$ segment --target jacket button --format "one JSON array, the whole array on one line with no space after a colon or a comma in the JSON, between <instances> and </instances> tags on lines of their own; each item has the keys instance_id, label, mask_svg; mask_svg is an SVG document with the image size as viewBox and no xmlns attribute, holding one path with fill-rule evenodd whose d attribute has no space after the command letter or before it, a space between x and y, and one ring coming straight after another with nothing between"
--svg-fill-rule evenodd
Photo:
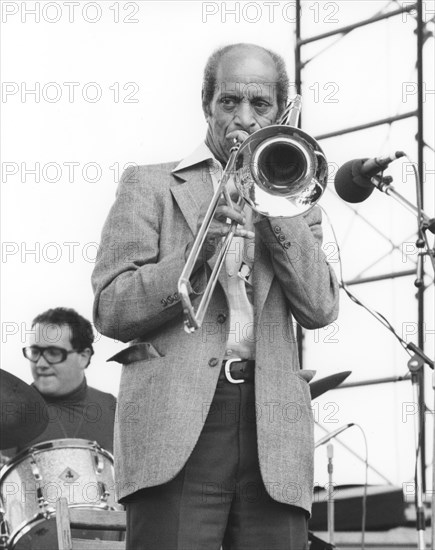
<instances>
[{"instance_id":1,"label":"jacket button","mask_svg":"<svg viewBox=\"0 0 435 550\"><path fill-rule=\"evenodd\" d=\"M164 307L168 306L167 305L167 300L163 298L161 301L161 303L163 306Z\"/></svg>"},{"instance_id":2,"label":"jacket button","mask_svg":"<svg viewBox=\"0 0 435 550\"><path fill-rule=\"evenodd\" d=\"M216 358L211 358L208 363L209 366L211 367L215 367L218 363L218 359Z\"/></svg>"},{"instance_id":3,"label":"jacket button","mask_svg":"<svg viewBox=\"0 0 435 550\"><path fill-rule=\"evenodd\" d=\"M274 232L277 234L279 234L281 231L281 227L279 226L275 226L274 228Z\"/></svg>"},{"instance_id":4,"label":"jacket button","mask_svg":"<svg viewBox=\"0 0 435 550\"><path fill-rule=\"evenodd\" d=\"M167 302L168 304L172 304L174 301L174 300L173 296L168 296L167 298Z\"/></svg>"},{"instance_id":5,"label":"jacket button","mask_svg":"<svg viewBox=\"0 0 435 550\"><path fill-rule=\"evenodd\" d=\"M217 322L220 324L226 323L225 322L227 318L227 316L226 315L221 313L217 317Z\"/></svg>"},{"instance_id":6,"label":"jacket button","mask_svg":"<svg viewBox=\"0 0 435 550\"><path fill-rule=\"evenodd\" d=\"M287 241L288 242L283 243L283 247L286 249L290 248L291 244L291 243Z\"/></svg>"},{"instance_id":7,"label":"jacket button","mask_svg":"<svg viewBox=\"0 0 435 550\"><path fill-rule=\"evenodd\" d=\"M286 238L284 234L280 234L278 237L279 241L281 242L285 241Z\"/></svg>"},{"instance_id":8,"label":"jacket button","mask_svg":"<svg viewBox=\"0 0 435 550\"><path fill-rule=\"evenodd\" d=\"M174 300L177 301L179 300L179 295L177 291L173 296Z\"/></svg>"}]
</instances>

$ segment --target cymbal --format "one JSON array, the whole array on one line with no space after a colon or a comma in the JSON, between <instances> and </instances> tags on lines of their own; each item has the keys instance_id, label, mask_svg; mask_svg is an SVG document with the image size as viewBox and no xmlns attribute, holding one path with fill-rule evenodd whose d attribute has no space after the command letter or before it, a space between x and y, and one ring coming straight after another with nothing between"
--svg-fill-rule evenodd
<instances>
[{"instance_id":1,"label":"cymbal","mask_svg":"<svg viewBox=\"0 0 435 550\"><path fill-rule=\"evenodd\" d=\"M0 449L6 449L25 445L43 432L48 424L48 415L43 413L45 405L45 401L38 391L20 379L8 372L0 368Z\"/></svg>"},{"instance_id":2,"label":"cymbal","mask_svg":"<svg viewBox=\"0 0 435 550\"><path fill-rule=\"evenodd\" d=\"M321 395L327 391L335 388L341 384L351 373L353 371L343 371L323 378L317 381L310 383L309 386L311 394L311 398L314 399Z\"/></svg>"}]
</instances>

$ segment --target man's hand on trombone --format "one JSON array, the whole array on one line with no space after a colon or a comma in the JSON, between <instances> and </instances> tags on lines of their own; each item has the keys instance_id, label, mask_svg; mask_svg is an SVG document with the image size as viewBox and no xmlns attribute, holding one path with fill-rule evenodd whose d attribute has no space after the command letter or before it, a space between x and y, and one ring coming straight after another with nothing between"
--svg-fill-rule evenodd
<instances>
[{"instance_id":1,"label":"man's hand on trombone","mask_svg":"<svg viewBox=\"0 0 435 550\"><path fill-rule=\"evenodd\" d=\"M243 205L234 202L232 206L229 206L223 197L217 207L213 218L211 222L203 245L202 252L203 261L209 260L216 252L221 244L223 239L229 231L232 220L238 223L233 235L249 239L254 239L254 232L243 228L246 223L246 218L243 212ZM198 222L198 229L201 225L204 218L204 213L201 213Z\"/></svg>"},{"instance_id":2,"label":"man's hand on trombone","mask_svg":"<svg viewBox=\"0 0 435 550\"><path fill-rule=\"evenodd\" d=\"M254 239L254 232L246 229L243 227L246 223L246 219L242 211L242 206L238 204L234 204L230 207L223 197L219 203L212 219L201 250L195 262L194 272L198 269L208 260L212 258L222 244L225 237L229 231L231 226L231 222L234 221L238 224L234 231L234 236L250 239ZM198 231L204 220L207 205L204 205L198 219L197 225ZM193 242L188 245L185 254L186 259L189 257Z\"/></svg>"}]
</instances>

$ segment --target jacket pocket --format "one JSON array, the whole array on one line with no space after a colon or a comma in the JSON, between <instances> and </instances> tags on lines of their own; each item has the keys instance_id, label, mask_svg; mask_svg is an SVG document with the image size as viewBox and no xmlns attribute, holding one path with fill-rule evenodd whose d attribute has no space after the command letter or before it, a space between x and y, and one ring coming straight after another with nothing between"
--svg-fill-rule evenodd
<instances>
[{"instance_id":1,"label":"jacket pocket","mask_svg":"<svg viewBox=\"0 0 435 550\"><path fill-rule=\"evenodd\" d=\"M141 361L147 361L149 360L163 357L156 349L153 344L146 342L131 345L108 359L107 358L107 362L114 361L126 366L134 362Z\"/></svg>"}]
</instances>

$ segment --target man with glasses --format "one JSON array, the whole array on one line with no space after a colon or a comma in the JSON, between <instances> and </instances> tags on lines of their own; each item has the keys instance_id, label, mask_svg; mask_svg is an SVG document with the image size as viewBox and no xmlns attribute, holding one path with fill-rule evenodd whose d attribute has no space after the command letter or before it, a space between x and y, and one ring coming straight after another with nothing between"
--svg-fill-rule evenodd
<instances>
[{"instance_id":1,"label":"man with glasses","mask_svg":"<svg viewBox=\"0 0 435 550\"><path fill-rule=\"evenodd\" d=\"M94 333L90 322L72 309L58 307L47 311L37 316L33 321L29 345L23 348L23 354L29 360L35 388L41 393L47 405L46 410L41 413L49 416L48 426L41 434L31 441L28 445L55 439L77 438L95 441L103 448L111 452L113 448L113 433L116 401L114 396L88 386L85 375L85 369L89 366L93 352Z\"/></svg>"},{"instance_id":2,"label":"man with glasses","mask_svg":"<svg viewBox=\"0 0 435 550\"><path fill-rule=\"evenodd\" d=\"M33 386L42 396L46 406L41 408L33 407L25 412L30 415L40 415L41 423L48 423L44 431L38 435L39 430L35 430L35 438L20 446L0 452L0 466L8 462L8 459L27 448L47 441L63 439L80 439L97 442L103 449L112 453L116 400L114 396L91 387L87 385L85 370L89 366L93 353L94 332L91 323L72 309L59 307L42 312L32 321L32 329L27 346L23 348L24 357L29 360L33 381ZM67 492L67 498L76 498L80 502L89 502L89 497L85 489L95 483L90 481L83 487L83 473L88 474L87 465L83 463L83 472L80 468L79 477L74 479L75 492ZM101 530L80 530L73 531L73 536L90 539L118 540L118 533ZM47 532L47 539L38 538L36 543L32 537L36 536L33 531L24 535L20 532L20 541L26 540L30 548L42 548L41 544L50 540L50 526L41 526L37 537L44 537ZM22 490L31 503L36 496L31 481L33 475L29 472L27 477L23 475ZM56 481L49 472L41 469L43 491ZM17 506L15 492L6 495L5 508ZM52 455L53 467L57 466L58 456ZM106 486L108 496L113 490L112 486ZM59 479L60 487L70 482ZM52 504L51 495L47 500ZM47 550L55 547L50 544ZM65 469L71 465L65 463ZM43 462L41 468L47 463Z\"/></svg>"}]
</instances>

